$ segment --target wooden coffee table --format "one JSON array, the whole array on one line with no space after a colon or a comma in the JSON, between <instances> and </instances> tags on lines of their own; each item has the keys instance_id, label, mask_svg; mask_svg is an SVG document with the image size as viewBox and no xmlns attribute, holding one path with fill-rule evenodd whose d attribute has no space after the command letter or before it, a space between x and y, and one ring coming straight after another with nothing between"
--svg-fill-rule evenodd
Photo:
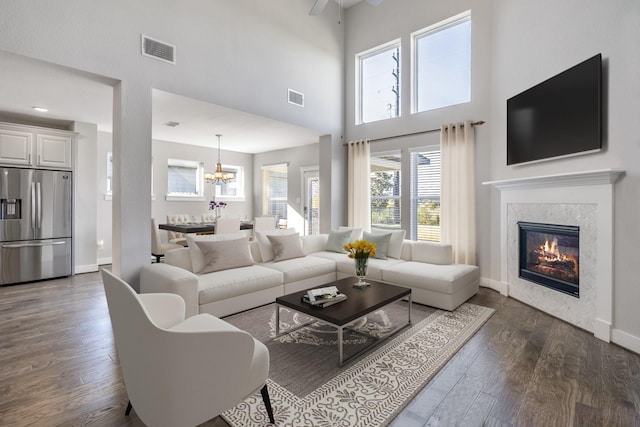
<instances>
[{"instance_id":1,"label":"wooden coffee table","mask_svg":"<svg viewBox=\"0 0 640 427\"><path fill-rule=\"evenodd\" d=\"M282 306L306 315L317 321L321 321L337 328L338 338L338 346L339 366L342 366L344 362L358 355L411 324L411 289L369 280L370 287L358 288L352 285L358 281L354 276L323 285L320 287L336 286L340 292L347 296L347 300L338 303L325 308L310 305L302 301L302 296L306 294L306 290L293 293L276 298L276 336L280 336L280 310ZM384 337L375 339L370 345L345 359L343 349L343 332L350 324L367 315L385 306L406 297L408 298L407 323L400 325ZM287 334L308 325L314 322L309 322L287 332Z\"/></svg>"}]
</instances>

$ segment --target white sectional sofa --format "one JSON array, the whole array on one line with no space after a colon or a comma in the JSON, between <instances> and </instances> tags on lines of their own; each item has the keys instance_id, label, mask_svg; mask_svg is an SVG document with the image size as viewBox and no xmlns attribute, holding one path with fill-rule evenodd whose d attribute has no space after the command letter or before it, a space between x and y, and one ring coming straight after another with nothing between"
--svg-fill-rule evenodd
<instances>
[{"instance_id":1,"label":"white sectional sofa","mask_svg":"<svg viewBox=\"0 0 640 427\"><path fill-rule=\"evenodd\" d=\"M189 237L189 247L166 252L164 264L151 264L142 268L140 280L141 292L169 292L181 295L186 302L187 316L203 313L209 313L219 317L273 302L275 298L293 292L323 285L335 280L354 275L354 261L345 254L326 249L335 248L336 238L327 234L299 237L289 231L274 231L278 236L257 235L254 242L236 235L222 235L216 239L228 239L224 242L201 243L216 237ZM477 292L479 284L479 270L476 266L452 264L452 247L447 244L406 240L396 232L387 250L387 259L369 258L367 278L411 288L413 301L419 303L447 310L453 310ZM222 268L227 261L236 266L198 274L193 272L202 270L202 253L206 254L207 246L215 247L212 265L219 261ZM275 246L268 247L271 239ZM274 256L273 247L277 248ZM201 248L206 251L198 253Z\"/></svg>"}]
</instances>

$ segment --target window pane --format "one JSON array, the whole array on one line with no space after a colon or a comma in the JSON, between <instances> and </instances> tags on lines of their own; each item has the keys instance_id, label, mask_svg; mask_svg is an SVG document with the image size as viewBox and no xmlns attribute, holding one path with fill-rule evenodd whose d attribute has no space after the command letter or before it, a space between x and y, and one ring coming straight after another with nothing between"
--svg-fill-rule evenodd
<instances>
[{"instance_id":1,"label":"window pane","mask_svg":"<svg viewBox=\"0 0 640 427\"><path fill-rule=\"evenodd\" d=\"M440 153L439 149L411 153L411 216L410 237L414 240L426 240L440 242Z\"/></svg>"},{"instance_id":2,"label":"window pane","mask_svg":"<svg viewBox=\"0 0 640 427\"><path fill-rule=\"evenodd\" d=\"M244 197L244 168L240 166L233 166L223 165L222 170L224 174L233 174L233 179L226 183L221 181L214 184L215 188L214 193L216 197Z\"/></svg>"},{"instance_id":3,"label":"window pane","mask_svg":"<svg viewBox=\"0 0 640 427\"><path fill-rule=\"evenodd\" d=\"M471 93L471 21L469 15L463 19L417 36L416 37L416 73L415 80L418 112L454 105L470 101Z\"/></svg>"},{"instance_id":4,"label":"window pane","mask_svg":"<svg viewBox=\"0 0 640 427\"><path fill-rule=\"evenodd\" d=\"M392 228L400 228L401 219L400 212L401 158L400 152L395 153L376 154L371 156L371 171L370 175L371 189L371 224L373 227Z\"/></svg>"},{"instance_id":5,"label":"window pane","mask_svg":"<svg viewBox=\"0 0 640 427\"><path fill-rule=\"evenodd\" d=\"M398 44L376 53L360 57L360 109L361 113L360 122L365 123L400 116L400 73L399 69L400 57L400 48Z\"/></svg>"},{"instance_id":6,"label":"window pane","mask_svg":"<svg viewBox=\"0 0 640 427\"><path fill-rule=\"evenodd\" d=\"M276 216L276 223L281 219L287 219L288 192L287 187L288 180L287 173L287 165L279 165L275 166L263 167L263 215Z\"/></svg>"},{"instance_id":7,"label":"window pane","mask_svg":"<svg viewBox=\"0 0 640 427\"><path fill-rule=\"evenodd\" d=\"M201 163L189 161L168 159L167 176L167 194L181 196L201 196L201 188L200 181L202 177L201 171L203 167Z\"/></svg>"}]
</instances>

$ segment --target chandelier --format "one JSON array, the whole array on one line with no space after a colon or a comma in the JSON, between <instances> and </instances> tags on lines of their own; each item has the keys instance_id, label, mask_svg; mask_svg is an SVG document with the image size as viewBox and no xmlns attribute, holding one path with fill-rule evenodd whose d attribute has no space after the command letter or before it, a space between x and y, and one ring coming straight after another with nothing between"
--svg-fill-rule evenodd
<instances>
[{"instance_id":1,"label":"chandelier","mask_svg":"<svg viewBox=\"0 0 640 427\"><path fill-rule=\"evenodd\" d=\"M207 183L216 183L221 182L226 183L234 179L234 173L227 173L223 172L222 167L220 160L220 137L223 135L216 134L218 141L218 161L216 166L216 170L213 174L209 172L204 174L204 178Z\"/></svg>"}]
</instances>

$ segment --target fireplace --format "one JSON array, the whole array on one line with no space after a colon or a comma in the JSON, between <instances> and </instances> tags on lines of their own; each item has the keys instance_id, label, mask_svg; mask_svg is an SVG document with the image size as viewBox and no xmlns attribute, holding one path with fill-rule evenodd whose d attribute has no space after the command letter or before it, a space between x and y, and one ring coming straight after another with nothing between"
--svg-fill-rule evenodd
<instances>
[{"instance_id":1,"label":"fireplace","mask_svg":"<svg viewBox=\"0 0 640 427\"><path fill-rule=\"evenodd\" d=\"M528 222L518 222L519 238L519 277L538 284L579 298L579 226L574 226L534 223Z\"/></svg>"}]
</instances>

